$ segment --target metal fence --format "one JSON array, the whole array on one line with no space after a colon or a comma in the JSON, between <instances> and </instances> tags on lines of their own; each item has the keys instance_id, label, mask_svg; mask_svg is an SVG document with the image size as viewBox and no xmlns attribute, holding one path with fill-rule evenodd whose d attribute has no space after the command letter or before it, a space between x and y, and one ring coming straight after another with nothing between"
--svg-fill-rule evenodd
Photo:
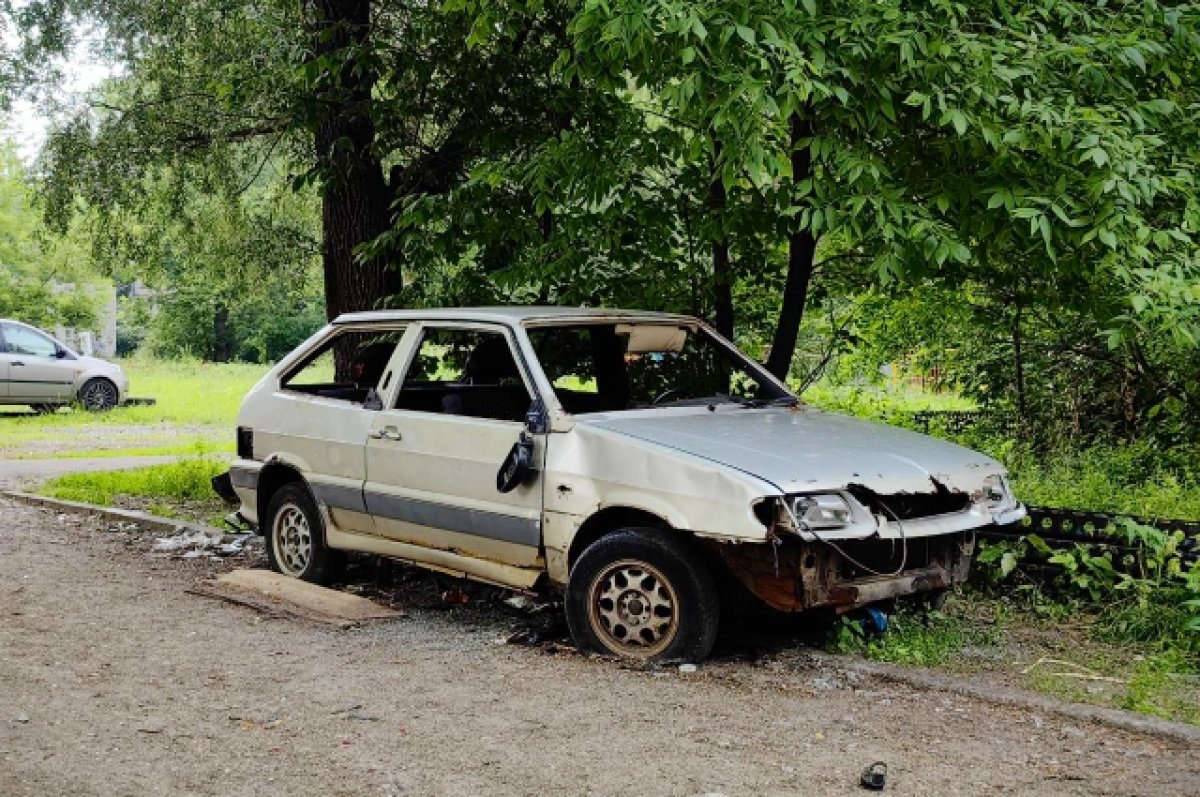
<instances>
[{"instance_id":1,"label":"metal fence","mask_svg":"<svg viewBox=\"0 0 1200 797\"><path fill-rule=\"evenodd\" d=\"M1052 547L1061 547L1081 543L1100 545L1124 551L1130 551L1135 549L1119 525L1120 521L1127 520L1168 533L1182 532L1185 538L1180 547L1186 560L1196 560L1200 554L1200 522L1177 519L1146 518L1052 507L1028 507L1028 516L1020 522L1006 526L985 528L979 532L979 538L990 541L1017 540L1035 533Z\"/></svg>"}]
</instances>

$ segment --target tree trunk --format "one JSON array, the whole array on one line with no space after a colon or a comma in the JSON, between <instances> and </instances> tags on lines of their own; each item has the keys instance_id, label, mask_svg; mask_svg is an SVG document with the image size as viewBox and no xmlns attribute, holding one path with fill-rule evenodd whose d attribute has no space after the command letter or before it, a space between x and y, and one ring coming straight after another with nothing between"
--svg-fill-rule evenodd
<instances>
[{"instance_id":1,"label":"tree trunk","mask_svg":"<svg viewBox=\"0 0 1200 797\"><path fill-rule=\"evenodd\" d=\"M384 254L365 262L355 255L355 249L388 231L391 222L390 205L391 197L382 165L375 149L375 128L367 112L377 75L353 55L370 44L371 0L307 0L312 13L313 54L318 58L332 54L343 66L318 88L318 106L321 110L314 123L314 143L322 186L323 266L327 317L332 320L342 313L376 308L381 300L399 291L402 285L399 271L390 267L390 259ZM352 352L338 350L334 353L338 378L347 373Z\"/></svg>"},{"instance_id":2,"label":"tree trunk","mask_svg":"<svg viewBox=\"0 0 1200 797\"><path fill-rule=\"evenodd\" d=\"M766 366L769 371L782 381L788 377L794 355L813 271L817 240L810 229L796 229L789 234L788 269L779 316ZM796 113L791 118L791 132L790 136L793 183L797 183L812 176L811 153L807 146L800 146L800 142L812 135L811 123Z\"/></svg>"},{"instance_id":3,"label":"tree trunk","mask_svg":"<svg viewBox=\"0 0 1200 797\"><path fill-rule=\"evenodd\" d=\"M1027 403L1025 386L1021 328L1021 307L1019 295L1014 298L1014 313L1011 333L1012 337L1014 364L1014 385L1016 394L1018 418L1017 427L1019 437L1025 438L1028 424Z\"/></svg>"},{"instance_id":4,"label":"tree trunk","mask_svg":"<svg viewBox=\"0 0 1200 797\"><path fill-rule=\"evenodd\" d=\"M220 363L229 362L232 358L232 340L229 328L229 307L225 304L220 302L215 309L213 321L213 344L211 354L211 361Z\"/></svg>"},{"instance_id":5,"label":"tree trunk","mask_svg":"<svg viewBox=\"0 0 1200 797\"><path fill-rule=\"evenodd\" d=\"M712 260L715 324L717 331L732 341L734 334L734 313L732 293L732 272L730 260L728 239L724 230L724 212L727 202L727 196L721 176L717 170L721 146L718 143L713 163L713 176L710 184L709 197L709 206L713 222L717 229L712 245Z\"/></svg>"}]
</instances>

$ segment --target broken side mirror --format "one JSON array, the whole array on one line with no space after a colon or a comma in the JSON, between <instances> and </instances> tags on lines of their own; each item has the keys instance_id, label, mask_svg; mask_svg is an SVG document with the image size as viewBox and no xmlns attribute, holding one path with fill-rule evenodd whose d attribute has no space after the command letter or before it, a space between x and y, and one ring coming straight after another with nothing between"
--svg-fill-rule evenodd
<instances>
[{"instance_id":1,"label":"broken side mirror","mask_svg":"<svg viewBox=\"0 0 1200 797\"><path fill-rule=\"evenodd\" d=\"M549 420L544 405L540 399L534 399L525 415L525 427L528 432L532 434L539 434L546 433L549 429Z\"/></svg>"},{"instance_id":2,"label":"broken side mirror","mask_svg":"<svg viewBox=\"0 0 1200 797\"><path fill-rule=\"evenodd\" d=\"M499 492L504 493L510 492L525 482L534 471L533 466L534 442L527 432L522 432L517 442L513 445L496 475L496 487Z\"/></svg>"}]
</instances>

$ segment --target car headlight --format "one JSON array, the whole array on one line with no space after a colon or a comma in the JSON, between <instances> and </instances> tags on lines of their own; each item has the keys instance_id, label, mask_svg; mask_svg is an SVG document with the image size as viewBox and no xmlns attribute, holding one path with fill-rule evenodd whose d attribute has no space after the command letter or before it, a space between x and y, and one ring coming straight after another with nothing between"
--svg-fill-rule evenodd
<instances>
[{"instance_id":1,"label":"car headlight","mask_svg":"<svg viewBox=\"0 0 1200 797\"><path fill-rule=\"evenodd\" d=\"M834 494L799 495L790 499L790 507L801 528L820 529L833 529L848 526L851 522L851 508L841 496Z\"/></svg>"},{"instance_id":2,"label":"car headlight","mask_svg":"<svg viewBox=\"0 0 1200 797\"><path fill-rule=\"evenodd\" d=\"M1012 493L1005 477L1000 474L994 474L987 477L984 482L983 500L991 507L1002 507L1012 503Z\"/></svg>"}]
</instances>

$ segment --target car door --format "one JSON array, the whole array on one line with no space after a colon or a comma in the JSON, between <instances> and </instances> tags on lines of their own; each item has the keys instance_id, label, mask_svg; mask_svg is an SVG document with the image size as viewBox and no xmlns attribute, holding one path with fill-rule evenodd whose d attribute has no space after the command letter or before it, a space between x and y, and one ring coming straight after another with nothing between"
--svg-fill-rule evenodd
<instances>
[{"instance_id":1,"label":"car door","mask_svg":"<svg viewBox=\"0 0 1200 797\"><path fill-rule=\"evenodd\" d=\"M525 568L538 565L541 555L542 479L538 478L544 453L544 435L533 446L533 475L508 493L497 488L497 472L524 431L524 418L532 402L531 381L508 330L499 325L425 323L408 351L403 380L390 398L391 406L375 415L366 448L365 504L375 521L376 534L392 539Z\"/></svg>"},{"instance_id":2,"label":"car door","mask_svg":"<svg viewBox=\"0 0 1200 797\"><path fill-rule=\"evenodd\" d=\"M331 522L342 531L370 535L375 527L363 504L362 490L365 479L364 444L375 411L375 392L387 378L387 366L404 332L403 324L340 327L280 375L278 390L273 396L271 416L255 423L255 449L275 455L300 469L317 501L328 511Z\"/></svg>"},{"instance_id":3,"label":"car door","mask_svg":"<svg viewBox=\"0 0 1200 797\"><path fill-rule=\"evenodd\" d=\"M4 341L2 325L0 327L0 403L7 403L6 399L9 395L10 366L8 361L10 357L7 353L6 345Z\"/></svg>"},{"instance_id":4,"label":"car door","mask_svg":"<svg viewBox=\"0 0 1200 797\"><path fill-rule=\"evenodd\" d=\"M8 368L9 401L50 402L64 402L72 399L75 361L59 358L59 347L53 339L29 327L20 324L4 323L2 327L5 344L5 358Z\"/></svg>"}]
</instances>

